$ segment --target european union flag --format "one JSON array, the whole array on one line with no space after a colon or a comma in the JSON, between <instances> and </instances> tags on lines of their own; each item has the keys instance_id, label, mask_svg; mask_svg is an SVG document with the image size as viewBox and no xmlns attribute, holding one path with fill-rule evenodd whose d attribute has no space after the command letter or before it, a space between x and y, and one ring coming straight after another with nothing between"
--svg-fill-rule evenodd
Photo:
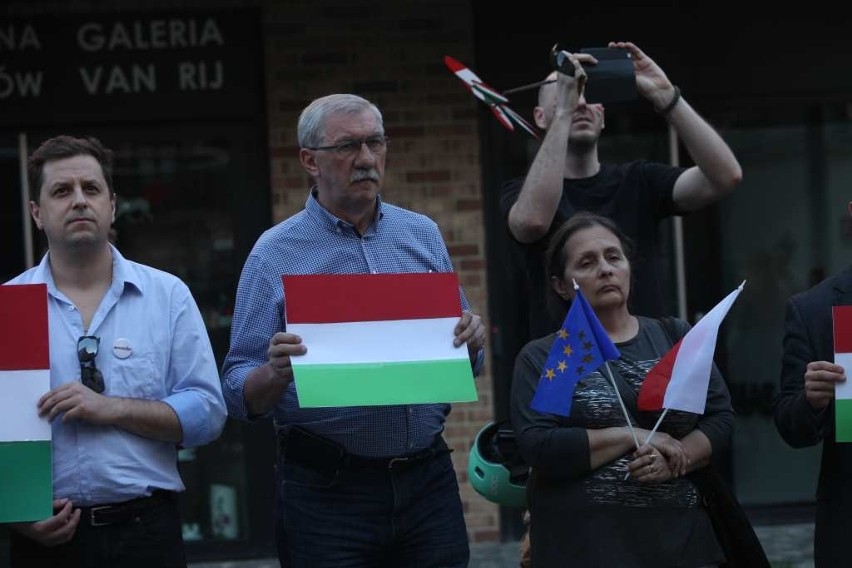
<instances>
[{"instance_id":1,"label":"european union flag","mask_svg":"<svg viewBox=\"0 0 852 568\"><path fill-rule=\"evenodd\" d=\"M530 407L539 412L570 416L573 394L577 383L600 366L605 361L618 359L621 355L606 333L593 310L577 288L576 294L561 328L557 333Z\"/></svg>"}]
</instances>

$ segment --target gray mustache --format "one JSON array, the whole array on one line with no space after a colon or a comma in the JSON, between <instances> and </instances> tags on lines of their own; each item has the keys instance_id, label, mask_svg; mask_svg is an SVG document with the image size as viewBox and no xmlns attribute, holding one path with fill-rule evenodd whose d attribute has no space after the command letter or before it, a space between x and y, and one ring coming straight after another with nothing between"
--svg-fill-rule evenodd
<instances>
[{"instance_id":1,"label":"gray mustache","mask_svg":"<svg viewBox=\"0 0 852 568\"><path fill-rule=\"evenodd\" d=\"M369 169L356 169L350 177L350 183L368 180L378 183L380 180L378 172L374 167Z\"/></svg>"}]
</instances>

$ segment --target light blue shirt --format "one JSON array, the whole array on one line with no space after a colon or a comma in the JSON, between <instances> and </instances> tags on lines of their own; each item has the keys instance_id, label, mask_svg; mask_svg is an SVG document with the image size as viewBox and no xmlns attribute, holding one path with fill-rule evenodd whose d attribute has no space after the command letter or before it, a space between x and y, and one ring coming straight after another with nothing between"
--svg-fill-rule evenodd
<instances>
[{"instance_id":1,"label":"light blue shirt","mask_svg":"<svg viewBox=\"0 0 852 568\"><path fill-rule=\"evenodd\" d=\"M438 226L429 217L378 201L375 221L362 235L350 224L327 212L310 194L304 210L266 231L255 244L243 268L237 293L231 332L231 346L223 366L223 389L231 416L244 420L248 419L243 392L246 378L252 371L268 362L267 351L270 339L276 332L285 330L285 302L281 275L319 274L453 272L453 267ZM295 384L291 383L272 413L278 425L298 425L340 444L353 454L364 456L397 456L412 453L430 446L437 435L441 433L451 405L435 404L326 408L299 408ZM484 353L479 351L474 372L481 368ZM468 309L468 302L460 289L461 308Z\"/></svg>"},{"instance_id":2,"label":"light blue shirt","mask_svg":"<svg viewBox=\"0 0 852 568\"><path fill-rule=\"evenodd\" d=\"M95 363L104 376L105 396L162 401L174 409L181 423L184 447L198 446L216 439L223 428L226 412L214 356L202 317L187 286L175 276L126 259L112 246L113 280L93 317L90 328L84 330L81 314L70 299L56 288L46 254L40 264L11 280L8 284L46 283L48 295L51 388L82 379L76 348L79 337L93 334L101 339ZM62 422L59 416L52 423L53 486L54 498L69 498L77 506L119 502L150 494L155 488L181 492L184 488L177 469L177 449L176 444L142 437L116 427L92 425L81 421ZM113 349L119 339L130 343L130 355L126 349Z\"/></svg>"}]
</instances>

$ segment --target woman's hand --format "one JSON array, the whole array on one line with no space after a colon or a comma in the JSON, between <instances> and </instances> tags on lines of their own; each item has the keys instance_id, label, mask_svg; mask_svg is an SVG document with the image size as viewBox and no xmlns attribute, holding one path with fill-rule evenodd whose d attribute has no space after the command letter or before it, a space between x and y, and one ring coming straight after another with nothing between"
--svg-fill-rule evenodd
<instances>
[{"instance_id":1,"label":"woman's hand","mask_svg":"<svg viewBox=\"0 0 852 568\"><path fill-rule=\"evenodd\" d=\"M661 483L677 477L675 472L680 470L672 469L671 465L658 450L652 445L647 444L640 447L634 454L635 459L628 464L629 475L635 480L640 483Z\"/></svg>"},{"instance_id":2,"label":"woman's hand","mask_svg":"<svg viewBox=\"0 0 852 568\"><path fill-rule=\"evenodd\" d=\"M666 460L668 467L676 478L685 474L690 464L690 459L688 454L686 448L681 441L674 438L667 434L657 431L653 436L648 445L653 446Z\"/></svg>"}]
</instances>

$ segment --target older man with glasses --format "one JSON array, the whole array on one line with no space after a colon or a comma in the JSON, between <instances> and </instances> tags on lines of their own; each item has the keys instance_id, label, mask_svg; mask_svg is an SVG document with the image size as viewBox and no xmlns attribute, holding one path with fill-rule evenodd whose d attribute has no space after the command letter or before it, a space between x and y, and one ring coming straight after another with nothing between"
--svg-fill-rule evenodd
<instances>
[{"instance_id":1,"label":"older man with glasses","mask_svg":"<svg viewBox=\"0 0 852 568\"><path fill-rule=\"evenodd\" d=\"M276 500L276 531L280 564L289 568L338 566L461 567L468 564L469 549L456 476L442 432L449 405L435 404L333 408L299 408L290 361L311 347L286 329L283 315L284 297L282 274L451 272L453 268L438 226L427 217L386 203L380 197L388 145L379 108L359 96L338 93L315 100L303 110L298 125L301 165L314 181L303 210L267 231L256 243L244 267L238 288L231 335L231 347L225 361L223 387L231 415L248 421L273 416L279 431L278 493ZM463 313L450 340L458 347L466 344L474 371L480 369L485 335L480 317L472 314L461 291Z\"/></svg>"},{"instance_id":2,"label":"older man with glasses","mask_svg":"<svg viewBox=\"0 0 852 568\"><path fill-rule=\"evenodd\" d=\"M39 522L12 525L11 550L12 566L111 567L186 566L176 493L185 489L177 469L177 447L199 446L218 438L227 415L215 361L202 317L187 286L173 275L125 259L107 240L114 217L116 198L112 186L112 153L96 139L60 136L44 142L29 159L28 179L36 195L29 207L37 227L45 232L49 249L40 264L12 280L9 284L46 283L48 293L51 389L38 402L38 413L52 424L54 515Z\"/></svg>"}]
</instances>

